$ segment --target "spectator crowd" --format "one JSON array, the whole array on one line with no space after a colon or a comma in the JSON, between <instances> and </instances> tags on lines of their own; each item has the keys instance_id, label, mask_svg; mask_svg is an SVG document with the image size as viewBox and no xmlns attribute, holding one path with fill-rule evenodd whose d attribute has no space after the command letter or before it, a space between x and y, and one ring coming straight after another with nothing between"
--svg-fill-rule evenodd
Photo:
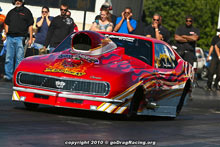
<instances>
[{"instance_id":1,"label":"spectator crowd","mask_svg":"<svg viewBox=\"0 0 220 147\"><path fill-rule=\"evenodd\" d=\"M47 6L43 6L41 10L41 16L36 19L36 23L34 23L34 19L30 10L26 7L23 0L13 0L14 8L10 10L6 16L0 14L0 36L0 42L3 46L0 52L0 77L2 81L10 82L12 81L13 73L16 68L25 56L25 44L37 50L37 55L41 50L52 52L65 38L69 34L74 31L77 32L78 28L73 19L69 10L68 5L64 4L60 4L60 14L54 17L50 15L50 11ZM104 31L124 33L142 35L164 41L169 43L170 37L170 33L168 29L162 25L162 16L155 13L152 17L152 22L149 26L139 27L144 25L138 22L132 17L133 15L131 7L127 7L121 12L121 16L117 17L111 13L112 7L107 1L101 6L100 13L101 14L96 16L89 30L94 31ZM174 37L176 43L177 51L182 58L192 64L196 61L195 51L196 43L199 39L200 33L199 29L193 26L193 16L187 15L185 19L185 24L180 25L176 30ZM210 72L207 84L207 89L212 91L211 82L214 74L217 73L217 76L214 88L219 89L217 85L220 75L220 35L213 38L207 60L213 54L211 63ZM33 33L33 25L36 24L37 32ZM2 10L0 7L0 13Z\"/></svg>"}]
</instances>

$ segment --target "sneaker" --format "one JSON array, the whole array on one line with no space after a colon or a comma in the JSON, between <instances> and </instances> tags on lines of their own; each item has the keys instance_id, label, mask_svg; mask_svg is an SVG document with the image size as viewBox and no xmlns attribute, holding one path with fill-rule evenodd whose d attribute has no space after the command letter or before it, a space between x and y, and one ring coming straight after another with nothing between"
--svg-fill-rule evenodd
<instances>
[{"instance_id":1,"label":"sneaker","mask_svg":"<svg viewBox=\"0 0 220 147\"><path fill-rule=\"evenodd\" d=\"M211 90L215 92L217 89L218 88L215 87L211 88Z\"/></svg>"},{"instance_id":2,"label":"sneaker","mask_svg":"<svg viewBox=\"0 0 220 147\"><path fill-rule=\"evenodd\" d=\"M4 76L4 74L0 74L0 78L1 80Z\"/></svg>"},{"instance_id":3,"label":"sneaker","mask_svg":"<svg viewBox=\"0 0 220 147\"><path fill-rule=\"evenodd\" d=\"M216 91L220 91L220 87L218 85L216 88Z\"/></svg>"},{"instance_id":4,"label":"sneaker","mask_svg":"<svg viewBox=\"0 0 220 147\"><path fill-rule=\"evenodd\" d=\"M211 87L207 86L206 85L205 90L210 91L212 90Z\"/></svg>"}]
</instances>

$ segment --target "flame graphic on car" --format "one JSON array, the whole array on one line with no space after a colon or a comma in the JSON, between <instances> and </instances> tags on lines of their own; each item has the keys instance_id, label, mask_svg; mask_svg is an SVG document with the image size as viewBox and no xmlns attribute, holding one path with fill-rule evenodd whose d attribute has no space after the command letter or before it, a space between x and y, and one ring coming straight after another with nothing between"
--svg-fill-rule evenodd
<instances>
[{"instance_id":1,"label":"flame graphic on car","mask_svg":"<svg viewBox=\"0 0 220 147\"><path fill-rule=\"evenodd\" d=\"M86 74L86 72L84 71L86 71L88 67L92 66L95 63L90 63L86 62L86 63L82 61L72 62L74 61L68 61L65 59L61 60L63 61L59 61L53 64L51 63L47 65L46 64L47 68L43 71L46 72L63 73L72 75L77 76L82 76Z\"/></svg>"}]
</instances>

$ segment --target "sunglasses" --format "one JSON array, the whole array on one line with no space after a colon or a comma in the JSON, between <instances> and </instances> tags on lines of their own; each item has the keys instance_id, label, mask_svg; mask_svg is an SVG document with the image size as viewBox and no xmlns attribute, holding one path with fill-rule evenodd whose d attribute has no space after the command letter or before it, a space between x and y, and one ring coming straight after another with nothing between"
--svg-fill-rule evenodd
<instances>
[{"instance_id":1,"label":"sunglasses","mask_svg":"<svg viewBox=\"0 0 220 147\"><path fill-rule=\"evenodd\" d=\"M60 11L68 11L68 9L64 9L60 8Z\"/></svg>"},{"instance_id":2,"label":"sunglasses","mask_svg":"<svg viewBox=\"0 0 220 147\"><path fill-rule=\"evenodd\" d=\"M48 11L42 11L42 13L48 13Z\"/></svg>"},{"instance_id":3,"label":"sunglasses","mask_svg":"<svg viewBox=\"0 0 220 147\"><path fill-rule=\"evenodd\" d=\"M102 16L108 16L105 14L99 14Z\"/></svg>"},{"instance_id":4,"label":"sunglasses","mask_svg":"<svg viewBox=\"0 0 220 147\"><path fill-rule=\"evenodd\" d=\"M124 12L124 14L130 14L130 12Z\"/></svg>"},{"instance_id":5,"label":"sunglasses","mask_svg":"<svg viewBox=\"0 0 220 147\"><path fill-rule=\"evenodd\" d=\"M153 19L153 21L159 21L159 19Z\"/></svg>"},{"instance_id":6,"label":"sunglasses","mask_svg":"<svg viewBox=\"0 0 220 147\"><path fill-rule=\"evenodd\" d=\"M192 20L186 20L186 22L192 22Z\"/></svg>"}]
</instances>

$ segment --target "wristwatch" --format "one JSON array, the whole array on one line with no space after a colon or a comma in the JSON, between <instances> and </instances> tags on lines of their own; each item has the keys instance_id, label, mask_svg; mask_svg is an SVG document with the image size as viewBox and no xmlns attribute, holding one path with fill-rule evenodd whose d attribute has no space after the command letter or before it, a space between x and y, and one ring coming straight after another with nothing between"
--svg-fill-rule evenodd
<instances>
[{"instance_id":1,"label":"wristwatch","mask_svg":"<svg viewBox=\"0 0 220 147\"><path fill-rule=\"evenodd\" d=\"M219 61L220 60L220 56L218 56Z\"/></svg>"}]
</instances>

